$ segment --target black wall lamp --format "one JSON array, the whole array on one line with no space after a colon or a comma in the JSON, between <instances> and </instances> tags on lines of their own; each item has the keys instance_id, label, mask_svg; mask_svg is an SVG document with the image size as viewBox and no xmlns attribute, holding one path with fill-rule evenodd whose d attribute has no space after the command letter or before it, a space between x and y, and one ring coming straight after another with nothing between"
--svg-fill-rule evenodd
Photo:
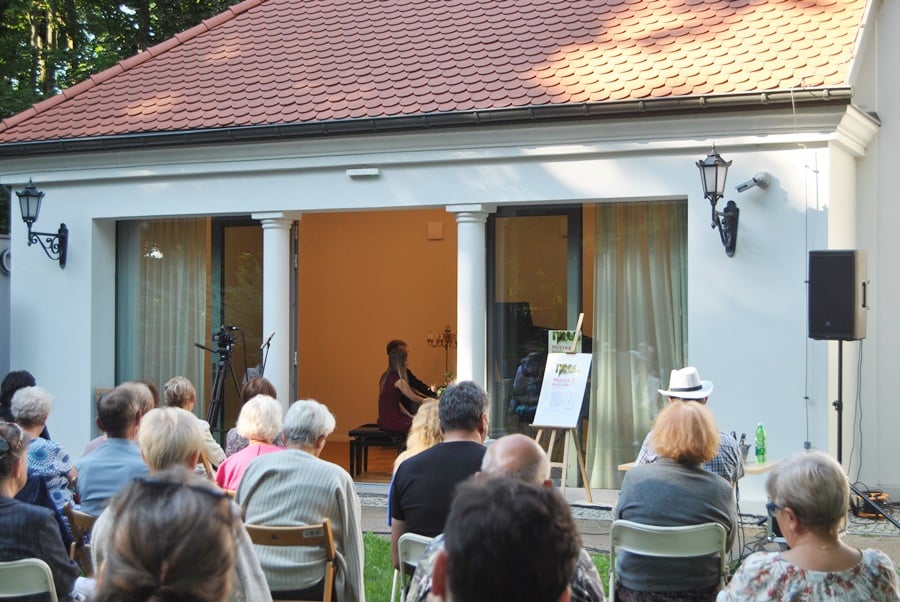
<instances>
[{"instance_id":1,"label":"black wall lamp","mask_svg":"<svg viewBox=\"0 0 900 602\"><path fill-rule=\"evenodd\" d=\"M734 201L728 201L723 211L717 211L717 203L724 195L727 172L732 162L724 160L717 152L714 145L706 158L696 163L699 169L705 198L710 201L712 212L712 222L711 227L718 229L726 254L730 257L734 255L737 239L739 216L739 209Z\"/></svg>"},{"instance_id":2,"label":"black wall lamp","mask_svg":"<svg viewBox=\"0 0 900 602\"><path fill-rule=\"evenodd\" d=\"M33 232L32 227L38 218L42 201L45 193L35 188L30 178L28 185L21 191L17 191L22 219L28 225L28 246L39 243L48 257L52 260L58 260L61 268L65 268L67 253L68 229L65 224L61 223L57 233ZM45 237L42 241L41 237Z\"/></svg>"}]
</instances>

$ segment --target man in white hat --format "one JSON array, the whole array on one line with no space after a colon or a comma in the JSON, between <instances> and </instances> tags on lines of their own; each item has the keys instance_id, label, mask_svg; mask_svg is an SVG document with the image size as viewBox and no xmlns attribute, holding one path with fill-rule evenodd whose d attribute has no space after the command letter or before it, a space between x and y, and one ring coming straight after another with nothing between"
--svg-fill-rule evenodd
<instances>
[{"instance_id":1,"label":"man in white hat","mask_svg":"<svg viewBox=\"0 0 900 602\"><path fill-rule=\"evenodd\" d=\"M686 367L679 370L672 370L670 375L669 388L665 390L659 389L660 394L669 397L669 403L688 400L695 401L705 405L713 389L713 382L701 380L699 373L695 367ZM720 475L734 485L744 474L743 458L738 443L733 436L724 432L720 432L721 439L717 454L713 459L703 465L703 468L709 472ZM659 458L649 444L651 433L647 433L635 463L642 464L654 462Z\"/></svg>"}]
</instances>

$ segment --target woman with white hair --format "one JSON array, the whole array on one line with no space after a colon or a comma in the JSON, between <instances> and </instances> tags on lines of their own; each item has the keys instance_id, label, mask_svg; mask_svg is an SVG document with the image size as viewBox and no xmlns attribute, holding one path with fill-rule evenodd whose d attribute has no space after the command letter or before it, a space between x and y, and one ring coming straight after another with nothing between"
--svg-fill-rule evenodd
<instances>
[{"instance_id":1,"label":"woman with white hair","mask_svg":"<svg viewBox=\"0 0 900 602\"><path fill-rule=\"evenodd\" d=\"M39 437L45 428L46 422L52 407L52 395L45 389L38 386L20 388L13 396L11 404L12 412L16 421L31 438L27 457L29 477L44 479L49 494L55 506L60 510L68 503L73 501L73 493L77 476L77 472L68 454L59 443Z\"/></svg>"},{"instance_id":2,"label":"woman with white hair","mask_svg":"<svg viewBox=\"0 0 900 602\"><path fill-rule=\"evenodd\" d=\"M777 522L789 548L786 552L758 552L748 557L741 565L726 589L719 593L717 601L819 600L900 601L897 576L890 559L885 553L874 549L857 550L840 541L839 533L849 509L849 487L846 475L838 462L823 452L811 451L797 454L776 466L767 479L766 488L770 501L766 508Z\"/></svg>"},{"instance_id":3,"label":"woman with white hair","mask_svg":"<svg viewBox=\"0 0 900 602\"><path fill-rule=\"evenodd\" d=\"M273 443L275 439L282 431L282 416L280 403L272 397L265 395L257 395L249 400L241 409L237 423L237 433L249 441L248 446L225 459L216 471L216 481L219 486L227 490L236 490L249 463L259 456L284 450Z\"/></svg>"}]
</instances>

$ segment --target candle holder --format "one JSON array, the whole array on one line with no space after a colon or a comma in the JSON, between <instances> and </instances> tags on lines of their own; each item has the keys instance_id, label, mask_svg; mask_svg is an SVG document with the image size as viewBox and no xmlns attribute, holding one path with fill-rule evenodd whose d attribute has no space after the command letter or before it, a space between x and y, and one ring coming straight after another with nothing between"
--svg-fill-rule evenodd
<instances>
[{"instance_id":1,"label":"candle holder","mask_svg":"<svg viewBox=\"0 0 900 602\"><path fill-rule=\"evenodd\" d=\"M441 333L436 334L433 332L429 332L426 339L428 344L433 348L443 348L445 352L445 373L449 373L449 348L456 348L457 344L456 334L452 332L451 327L447 324Z\"/></svg>"}]
</instances>

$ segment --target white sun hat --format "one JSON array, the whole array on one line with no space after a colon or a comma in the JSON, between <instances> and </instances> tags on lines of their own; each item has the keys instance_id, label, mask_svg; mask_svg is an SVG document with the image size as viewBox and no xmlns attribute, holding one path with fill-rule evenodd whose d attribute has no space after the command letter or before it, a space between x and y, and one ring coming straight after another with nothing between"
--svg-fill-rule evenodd
<instances>
[{"instance_id":1,"label":"white sun hat","mask_svg":"<svg viewBox=\"0 0 900 602\"><path fill-rule=\"evenodd\" d=\"M686 367L679 370L672 370L670 375L669 386L668 390L658 389L658 392L664 396L685 399L703 399L709 396L713 389L713 383L710 381L701 380L699 373L695 367Z\"/></svg>"}]
</instances>

